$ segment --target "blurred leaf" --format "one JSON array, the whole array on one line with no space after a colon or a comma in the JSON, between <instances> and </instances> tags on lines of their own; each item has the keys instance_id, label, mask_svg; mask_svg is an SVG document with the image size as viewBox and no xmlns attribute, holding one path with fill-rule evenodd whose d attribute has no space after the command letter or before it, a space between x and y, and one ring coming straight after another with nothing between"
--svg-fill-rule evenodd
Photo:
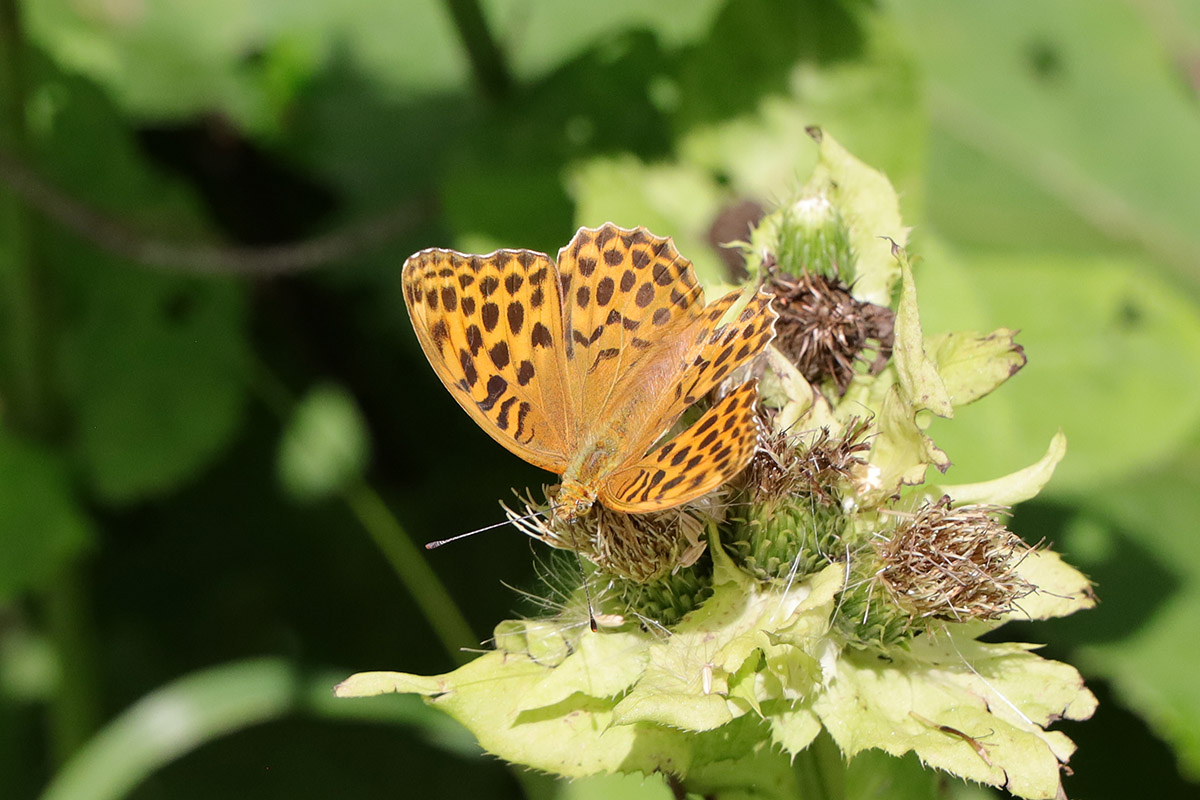
<instances>
[{"instance_id":1,"label":"blurred leaf","mask_svg":"<svg viewBox=\"0 0 1200 800\"><path fill-rule=\"evenodd\" d=\"M562 800L608 800L619 797L623 800L668 800L675 796L660 776L656 775L647 776L641 775L614 774L587 777L562 783L558 796Z\"/></svg>"},{"instance_id":2,"label":"blurred leaf","mask_svg":"<svg viewBox=\"0 0 1200 800\"><path fill-rule=\"evenodd\" d=\"M100 260L84 269L93 270L94 289L85 296L80 318L68 333L63 359L77 422L78 455L97 494L110 503L128 502L173 488L224 449L240 424L243 399L242 373L245 356L242 334L244 304L239 287L230 281L189 279L130 271L124 266L105 267Z\"/></svg>"},{"instance_id":3,"label":"blurred leaf","mask_svg":"<svg viewBox=\"0 0 1200 800\"><path fill-rule=\"evenodd\" d=\"M333 718L395 721L420 727L432 721L433 739L460 750L471 747L467 740L446 733L455 727L434 719L436 713L415 699L406 703L370 701L342 702L336 707L329 703L329 688L334 681L327 674L308 679L285 661L265 659L223 665L187 675L146 695L114 719L65 765L41 796L41 800L118 800L158 769L214 739L309 708ZM309 706L316 693L323 698Z\"/></svg>"},{"instance_id":4,"label":"blurred leaf","mask_svg":"<svg viewBox=\"0 0 1200 800\"><path fill-rule=\"evenodd\" d=\"M586 226L611 221L623 227L644 226L657 235L672 237L681 254L693 262L701 283L710 287L725 283L725 269L705 238L708 226L719 211L721 192L715 180L698 168L684 164L644 164L631 155L617 158L599 158L579 164L570 173L569 188L576 205L576 224Z\"/></svg>"},{"instance_id":5,"label":"blurred leaf","mask_svg":"<svg viewBox=\"0 0 1200 800\"><path fill-rule=\"evenodd\" d=\"M950 237L978 242L1081 246L1095 250L1130 241L1200 281L1200 230L1195 224L1195 209L1200 206L1200 109L1170 60L1150 23L1152 7L1170 14L1168 5L1074 0L1049 4L1032 2L948 4L926 0L887 4L891 17L904 28L927 75L935 135L928 189L931 219Z\"/></svg>"},{"instance_id":6,"label":"blurred leaf","mask_svg":"<svg viewBox=\"0 0 1200 800\"><path fill-rule=\"evenodd\" d=\"M61 665L54 644L45 636L38 635L22 628L6 630L0 641L0 696L25 703L46 702L53 698L61 678Z\"/></svg>"},{"instance_id":7,"label":"blurred leaf","mask_svg":"<svg viewBox=\"0 0 1200 800\"><path fill-rule=\"evenodd\" d=\"M278 455L278 473L283 488L295 501L308 502L327 498L361 476L369 458L369 437L364 419L351 394L341 386L325 384L311 389L295 408L283 434Z\"/></svg>"},{"instance_id":8,"label":"blurred leaf","mask_svg":"<svg viewBox=\"0 0 1200 800\"><path fill-rule=\"evenodd\" d=\"M685 124L678 148L683 159L706 167L738 193L774 206L795 193L798 176L810 175L817 153L804 129L818 125L863 162L885 173L900 194L904 218L910 222L922 218L924 153L927 123L920 100L920 84L911 53L900 44L894 28L872 15L847 12L836 4L806 5L800 13L800 34L786 24L796 7L771 12L783 19L767 21L757 35L781 39L792 60L786 63L786 79L750 106L741 63L730 65L719 75L708 75L708 81L729 82L738 99L730 110L701 124ZM689 62L681 64L679 116L686 121L694 111L692 105L711 102L707 83L687 89ZM717 30L727 34L729 25L745 29L741 16L751 16L748 4L730 4L728 25ZM709 49L729 48L730 40L717 34ZM691 57L702 62L709 52L701 48ZM732 59L745 58L747 50L732 50ZM746 45L752 53L759 45Z\"/></svg>"},{"instance_id":9,"label":"blurred leaf","mask_svg":"<svg viewBox=\"0 0 1200 800\"><path fill-rule=\"evenodd\" d=\"M65 68L82 73L105 87L121 107L135 116L158 119L189 117L218 111L241 128L267 135L278 135L286 124L288 111L310 79L341 49L359 70L394 94L459 89L467 84L467 64L442 4L432 0L392 3L375 0L350 0L340 3L292 3L275 0L217 0L198 5L151 0L126 3L80 3L69 0L24 3L30 35Z\"/></svg>"},{"instance_id":10,"label":"blurred leaf","mask_svg":"<svg viewBox=\"0 0 1200 800\"><path fill-rule=\"evenodd\" d=\"M898 758L875 748L862 752L850 759L846 772L845 799L850 800L870 800L874 798L886 798L890 800L930 800L946 796L941 786L946 780L938 771L923 766L914 753Z\"/></svg>"},{"instance_id":11,"label":"blurred leaf","mask_svg":"<svg viewBox=\"0 0 1200 800\"><path fill-rule=\"evenodd\" d=\"M1029 464L1043 452L1046 440L1061 427L1072 446L1048 488L1053 492L1071 491L1132 474L1172 456L1200 420L1200 312L1195 303L1155 276L1146 264L1117 258L1041 254L983 255L951 251L928 237L915 249L924 255L918 279L924 327L928 333L1000 324L1020 330L1017 337L1030 363L998 392L958 410L952 426L935 420L929 432L955 463L970 465L955 469L947 479L957 484L985 480Z\"/></svg>"},{"instance_id":12,"label":"blurred leaf","mask_svg":"<svg viewBox=\"0 0 1200 800\"><path fill-rule=\"evenodd\" d=\"M1196 545L1196 520L1200 512L1200 452L1194 444L1180 460L1157 470L1125 478L1119 487L1112 485L1076 496L1083 510L1062 535L1064 551L1075 554L1096 581L1101 605L1077 625L1055 625L1049 631L1056 642L1077 643L1073 659L1088 673L1108 678L1124 704L1138 713L1176 750L1182 772L1192 781L1200 780L1200 683L1195 680L1195 665L1200 658L1200 640L1196 636L1196 609L1200 607L1200 550Z\"/></svg>"},{"instance_id":13,"label":"blurred leaf","mask_svg":"<svg viewBox=\"0 0 1200 800\"><path fill-rule=\"evenodd\" d=\"M627 30L650 30L664 49L682 46L710 33L714 18L724 4L724 0L661 0L655 3L646 3L639 0L609 0L602 9L590 0L558 0L552 3L528 3L523 0L485 0L484 5L496 36L506 47L514 73L523 80L536 79L598 43L611 41Z\"/></svg>"},{"instance_id":14,"label":"blurred leaf","mask_svg":"<svg viewBox=\"0 0 1200 800\"><path fill-rule=\"evenodd\" d=\"M39 253L60 296L62 341L57 343L60 376L72 416L72 447L97 495L110 503L128 502L176 487L227 446L241 419L246 344L243 329L246 312L242 288L231 279L198 279L145 270L67 234L40 237ZM166 238L183 232L191 238L203 227L189 191L155 171L136 148L131 131L94 87L81 80L65 77L39 61L33 95L45 107L31 133L31 145L39 165L65 192Z\"/></svg>"},{"instance_id":15,"label":"blurred leaf","mask_svg":"<svg viewBox=\"0 0 1200 800\"><path fill-rule=\"evenodd\" d=\"M46 583L58 573L72 557L94 540L91 522L76 501L68 473L57 454L35 444L21 440L0 429L0 603L13 601L22 591Z\"/></svg>"}]
</instances>

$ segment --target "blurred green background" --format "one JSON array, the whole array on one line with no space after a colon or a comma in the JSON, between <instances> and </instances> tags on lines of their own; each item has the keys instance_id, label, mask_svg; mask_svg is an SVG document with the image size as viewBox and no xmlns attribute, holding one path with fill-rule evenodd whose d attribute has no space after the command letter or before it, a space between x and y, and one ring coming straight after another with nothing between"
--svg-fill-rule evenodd
<instances>
[{"instance_id":1,"label":"blurred green background","mask_svg":"<svg viewBox=\"0 0 1200 800\"><path fill-rule=\"evenodd\" d=\"M1200 784L1200 300L1200 5L1189 0L1075 0L995 3L564 0L310 0L0 0L0 798L202 798L666 796L654 781L560 785L519 776L476 750L455 725L402 698L335 704L328 687L355 670L447 671L457 642L479 642L523 604L511 587L531 588L547 552L507 529L427 554L412 545L499 521L498 500L548 479L483 436L435 380L410 330L396 280L403 258L422 247L558 249L579 225L611 221L673 236L708 281L724 275L715 221L737 203L784 201L816 157L804 126L819 124L897 185L913 235L925 331L1020 327L1030 366L996 394L932 429L962 482L996 476L1036 460L1061 425L1071 450L1045 495L1021 508L1012 525L1030 541L1047 540L1097 581L1101 607L1080 617L1006 631L1080 667L1103 704L1093 721L1063 727L1081 745L1065 788L1076 797L1197 796ZM911 781L909 768L888 796L975 796L952 782ZM845 796L875 796L852 781Z\"/></svg>"}]
</instances>

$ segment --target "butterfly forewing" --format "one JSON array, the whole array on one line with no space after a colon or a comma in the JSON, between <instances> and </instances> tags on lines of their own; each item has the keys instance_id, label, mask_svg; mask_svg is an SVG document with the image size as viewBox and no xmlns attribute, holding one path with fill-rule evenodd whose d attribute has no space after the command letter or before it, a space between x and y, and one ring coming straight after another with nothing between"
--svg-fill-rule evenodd
<instances>
[{"instance_id":1,"label":"butterfly forewing","mask_svg":"<svg viewBox=\"0 0 1200 800\"><path fill-rule=\"evenodd\" d=\"M555 267L546 255L529 251L501 250L486 256L468 256L449 250L432 249L419 252L406 261L403 272L405 299L422 348L447 389L480 426L496 440L530 463L559 473L565 468L574 443L573 422L576 418L566 386L560 293Z\"/></svg>"},{"instance_id":2,"label":"butterfly forewing","mask_svg":"<svg viewBox=\"0 0 1200 800\"><path fill-rule=\"evenodd\" d=\"M571 394L584 421L608 420L605 409L628 406L618 398L614 407L613 397L621 388L622 379L639 372L639 364L648 361L658 364L656 372L676 372L685 366L671 333L699 315L703 306L703 292L695 278L690 262L682 257L669 240L654 236L642 228L627 230L608 223L596 229L581 228L571 242L559 252L558 263L563 288L564 332L568 338L567 361ZM639 388L642 396L651 395L662 387L653 383ZM665 386L675 382L673 373L660 382Z\"/></svg>"},{"instance_id":3,"label":"butterfly forewing","mask_svg":"<svg viewBox=\"0 0 1200 800\"><path fill-rule=\"evenodd\" d=\"M483 257L436 249L419 252L406 262L403 276L406 302L423 349L448 390L487 433L525 460L562 475L571 514L585 510L595 496L612 509L634 513L667 508L696 499L727 481L745 466L757 443L754 382L738 387L688 429L647 456L647 452L686 410L759 352L774 335L770 295L759 291L731 323L719 324L741 296L736 291L707 307L691 266L668 239L657 238L642 228L627 230L608 223L596 229L581 229L553 263L546 255L522 250L501 250Z\"/></svg>"},{"instance_id":4,"label":"butterfly forewing","mask_svg":"<svg viewBox=\"0 0 1200 800\"><path fill-rule=\"evenodd\" d=\"M702 415L693 425L641 460L612 474L601 486L599 498L604 505L614 510L637 513L673 507L698 498L727 482L744 468L755 451L758 439L758 426L755 407L757 396L756 381L751 381L739 387Z\"/></svg>"}]
</instances>

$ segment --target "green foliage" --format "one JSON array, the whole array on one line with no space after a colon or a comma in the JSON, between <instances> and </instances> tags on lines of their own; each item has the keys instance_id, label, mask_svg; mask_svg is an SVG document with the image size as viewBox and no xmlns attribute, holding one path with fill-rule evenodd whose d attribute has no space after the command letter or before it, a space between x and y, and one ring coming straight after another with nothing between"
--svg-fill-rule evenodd
<instances>
[{"instance_id":1,"label":"green foliage","mask_svg":"<svg viewBox=\"0 0 1200 800\"><path fill-rule=\"evenodd\" d=\"M13 602L23 592L56 579L69 562L95 540L92 526L73 493L66 466L55 453L33 443L22 441L11 435L0 433L0 529L4 534L0 539L0 602Z\"/></svg>"},{"instance_id":2,"label":"green foliage","mask_svg":"<svg viewBox=\"0 0 1200 800\"><path fill-rule=\"evenodd\" d=\"M1097 582L1102 604L1085 615L1020 627L1022 640L1053 642L1048 657L1076 665L1108 701L1081 734L1066 792L1098 798L1130 792L1182 797L1200 781L1200 698L1192 675L1200 567L1194 546L1200 423L1200 162L1194 62L1200 13L1185 0L970 3L751 0L659 3L481 0L482 16L509 69L512 91L483 93L470 57L482 44L459 29L447 3L110 0L0 0L0 797L35 797L49 786L108 787L113 795L148 796L393 797L399 784L423 796L592 796L672 794L661 781L552 785L481 759L458 724L416 702L397 712L318 696L337 674L383 664L436 674L451 667L439 644L473 639L449 595L477 631L491 630L515 603L507 585L531 586L530 550L504 535L418 555L397 519L424 541L497 522L496 499L543 481L475 431L432 379L405 322L395 274L404 257L423 246L557 248L579 224L644 225L675 240L709 285L731 280L711 224L738 201L780 206L820 158L804 130L816 124L899 189L893 238L906 246L911 276L875 231L860 231L853 245L877 256L880 300L919 296L921 314L904 317L900 387L855 399L884 415L886 433L872 440L888 486L952 461L927 492L976 503L1024 503L1011 524L1031 543L1046 539ZM791 764L774 749L746 757L769 794L812 797L980 797L919 763L867 749L847 765L824 733ZM174 679L218 663L183 744L127 722L148 700L193 697ZM383 212L382 235L316 249L320 268L275 278L251 268L275 246L349 228ZM763 385L796 420L834 421L800 376L774 361ZM746 714L695 741L664 734L662 748L699 762L755 740ZM528 624L496 632L547 662L573 663L561 631ZM902 735L986 767L968 740L900 712ZM739 768L714 761L691 772L692 787L724 797L739 796ZM946 392L927 401L953 419L908 414L933 366ZM813 721L779 715L774 735L798 749ZM373 725L300 724L355 715ZM408 601L376 547L421 602ZM290 663L245 664L263 653L283 654Z\"/></svg>"},{"instance_id":3,"label":"green foliage","mask_svg":"<svg viewBox=\"0 0 1200 800\"><path fill-rule=\"evenodd\" d=\"M764 358L783 392L767 381L763 400L776 410L756 458L727 502L739 515L709 523L712 593L680 618L657 617L616 597L593 597L584 589L558 613L500 623L493 638L496 649L445 675L360 672L337 686L339 697L416 693L473 731L485 749L507 761L571 779L616 773L664 773L685 791L726 796L796 797L802 777L787 766L825 730L847 759L872 748L898 756L914 751L924 764L973 781L1004 787L1017 796L1049 800L1061 796L1060 770L1076 749L1051 723L1091 718L1097 701L1071 665L1039 658L1026 643L984 644L977 637L1006 621L1066 616L1094 605L1090 582L1053 552L1031 550L993 518L1002 506L955 506L957 487L923 488L929 465L946 469L945 456L921 429L918 415L954 416L954 406L988 395L1025 363L1009 335L924 338L913 276L905 251L892 238L872 239L866 232L879 229L903 237L896 194L885 178L852 157L828 134L812 131L820 147L816 169L798 199L772 212L753 231L746 249L765 280L811 272L828 279L845 269L866 298L888 301L899 280L890 356L880 369L855 372L842 389L798 376L786 341L811 328L787 294L776 295L778 348ZM1041 463L967 492L990 504L1027 499L1046 483L1065 446L1059 434ZM796 240L831 225L844 227L852 245L848 264L820 262L845 256L838 249L794 247ZM580 631L577 618L587 615L593 629ZM829 214L796 213L815 206L832 210ZM645 578L647 583L676 581L670 576ZM692 569L682 558L674 571Z\"/></svg>"}]
</instances>

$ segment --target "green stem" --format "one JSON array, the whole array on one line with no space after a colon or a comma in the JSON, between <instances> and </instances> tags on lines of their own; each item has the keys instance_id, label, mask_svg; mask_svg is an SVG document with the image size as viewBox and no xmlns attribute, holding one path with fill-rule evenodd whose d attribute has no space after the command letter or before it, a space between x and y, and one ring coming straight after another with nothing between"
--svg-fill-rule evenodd
<instances>
[{"instance_id":1,"label":"green stem","mask_svg":"<svg viewBox=\"0 0 1200 800\"><path fill-rule=\"evenodd\" d=\"M836 744L827 733L822 732L809 747L797 754L793 763L793 767L799 789L798 796L804 800L845 800L846 794L845 780L846 764Z\"/></svg>"},{"instance_id":2,"label":"green stem","mask_svg":"<svg viewBox=\"0 0 1200 800\"><path fill-rule=\"evenodd\" d=\"M7 262L0 262L0 284L3 294L5 325L4 380L7 410L12 427L30 436L48 438L53 432L54 407L50 401L51 385L50 353L52 340L47 329L50 323L45 295L44 277L38 271L31 221L23 203L6 187L0 185L0 228L8 254ZM18 10L15 0L0 0L0 140L17 152L22 151L25 140L25 97L22 66L23 47Z\"/></svg>"},{"instance_id":3,"label":"green stem","mask_svg":"<svg viewBox=\"0 0 1200 800\"><path fill-rule=\"evenodd\" d=\"M59 672L56 688L50 710L53 749L56 763L63 764L83 746L100 726L101 718L98 701L99 691L96 666L96 648L85 564L79 558L65 567L44 595L46 625L55 646Z\"/></svg>"},{"instance_id":4,"label":"green stem","mask_svg":"<svg viewBox=\"0 0 1200 800\"><path fill-rule=\"evenodd\" d=\"M469 659L463 650L478 647L479 641L444 585L430 567L422 554L376 491L363 480L343 491L342 498L384 556L418 605L437 636L455 663L464 663ZM251 356L248 366L247 378L257 398L281 420L288 419L297 402L291 392L264 363Z\"/></svg>"},{"instance_id":5,"label":"green stem","mask_svg":"<svg viewBox=\"0 0 1200 800\"><path fill-rule=\"evenodd\" d=\"M505 99L512 90L512 79L500 47L492 36L477 0L445 0L447 8L454 22L472 69L476 81L485 97L497 103Z\"/></svg>"},{"instance_id":6,"label":"green stem","mask_svg":"<svg viewBox=\"0 0 1200 800\"><path fill-rule=\"evenodd\" d=\"M0 383L5 397L5 426L22 436L52 446L61 438L61 406L55 380L54 349L58 342L48 274L39 263L35 222L21 202L7 187L0 186L0 237L8 259L0 259L0 295L3 347ZM51 752L61 764L90 737L100 721L99 691L94 668L96 658L83 560L65 565L55 580L41 587L47 634L54 643L61 671L50 705ZM25 52L17 0L0 0L0 141L17 153L26 149L24 66Z\"/></svg>"},{"instance_id":7,"label":"green stem","mask_svg":"<svg viewBox=\"0 0 1200 800\"><path fill-rule=\"evenodd\" d=\"M376 491L363 482L346 491L344 496L350 508L389 562L415 600L449 654L458 663L464 663L470 659L464 649L477 647L479 643L463 615L454 602L444 585L428 565L422 554Z\"/></svg>"}]
</instances>

